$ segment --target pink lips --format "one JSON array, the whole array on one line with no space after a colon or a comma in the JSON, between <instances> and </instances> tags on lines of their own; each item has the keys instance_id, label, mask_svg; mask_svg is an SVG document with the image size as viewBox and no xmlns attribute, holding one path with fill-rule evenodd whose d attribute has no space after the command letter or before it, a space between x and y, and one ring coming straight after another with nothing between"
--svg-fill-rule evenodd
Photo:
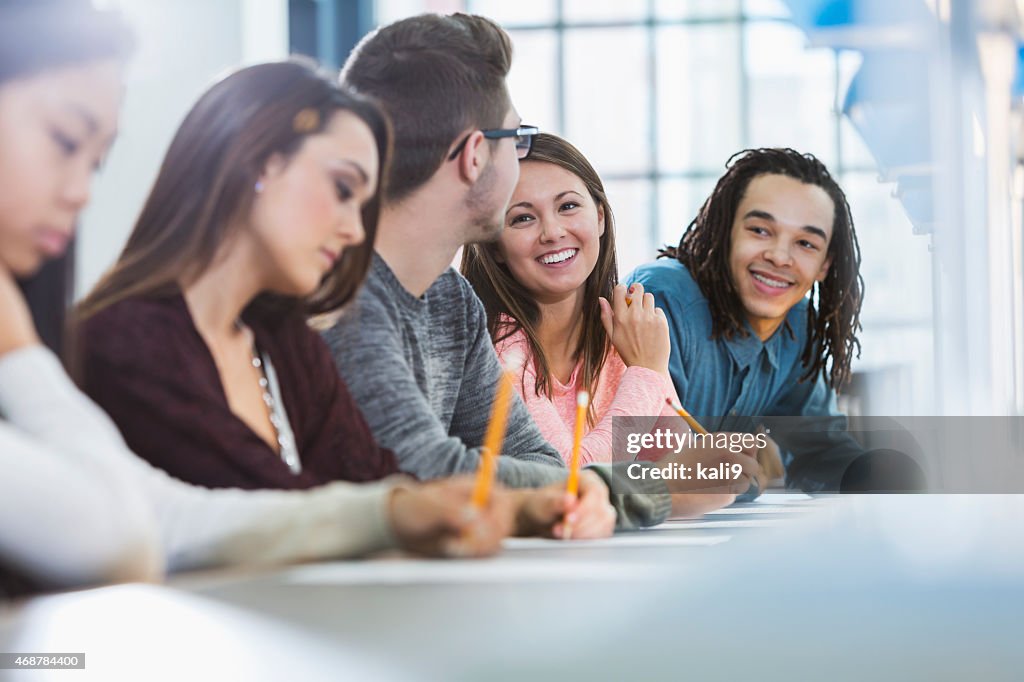
<instances>
[{"instance_id":1,"label":"pink lips","mask_svg":"<svg viewBox=\"0 0 1024 682\"><path fill-rule=\"evenodd\" d=\"M768 296L777 296L785 294L792 288L792 284L789 286L779 288L770 286L760 281L754 276L755 272L750 270L751 280L756 290L762 294ZM788 282L788 280L760 272L756 273L770 279L774 279L778 281L784 281Z\"/></svg>"},{"instance_id":2,"label":"pink lips","mask_svg":"<svg viewBox=\"0 0 1024 682\"><path fill-rule=\"evenodd\" d=\"M338 259L340 254L329 249L325 247L320 249L321 254L327 259L329 265L332 267L334 266Z\"/></svg>"},{"instance_id":3,"label":"pink lips","mask_svg":"<svg viewBox=\"0 0 1024 682\"><path fill-rule=\"evenodd\" d=\"M70 240L70 234L54 229L43 229L35 232L35 244L47 257L54 258L58 257L64 254Z\"/></svg>"}]
</instances>

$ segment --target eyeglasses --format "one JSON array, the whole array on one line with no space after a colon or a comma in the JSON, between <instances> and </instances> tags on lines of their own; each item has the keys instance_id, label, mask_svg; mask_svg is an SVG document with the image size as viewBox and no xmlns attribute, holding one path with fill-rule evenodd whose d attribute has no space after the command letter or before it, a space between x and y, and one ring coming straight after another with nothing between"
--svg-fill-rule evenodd
<instances>
[{"instance_id":1,"label":"eyeglasses","mask_svg":"<svg viewBox=\"0 0 1024 682\"><path fill-rule=\"evenodd\" d=\"M522 125L516 128L504 129L485 129L480 131L486 139L498 139L510 137L515 137L515 146L518 158L523 159L527 157L532 147L533 137L540 132L538 126ZM464 148L471 134L469 134L460 142L449 156L448 160L454 160Z\"/></svg>"}]
</instances>

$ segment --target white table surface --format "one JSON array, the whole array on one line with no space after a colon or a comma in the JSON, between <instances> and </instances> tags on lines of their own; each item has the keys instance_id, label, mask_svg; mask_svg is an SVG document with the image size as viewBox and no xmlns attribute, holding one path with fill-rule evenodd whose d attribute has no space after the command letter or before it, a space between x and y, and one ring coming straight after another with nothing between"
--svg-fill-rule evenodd
<instances>
[{"instance_id":1,"label":"white table surface","mask_svg":"<svg viewBox=\"0 0 1024 682\"><path fill-rule=\"evenodd\" d=\"M0 613L0 650L87 651L87 676L51 679L113 679L102 673L138 672L135 659L124 659L122 669L111 667L130 636L134 648L162 652L191 665L190 679L226 679L220 649L260 664L238 679L273 679L285 669L302 679L359 679L374 669L373 679L513 680L724 679L933 680L1018 680L1024 673L1024 496L891 495L759 502L762 511L708 516L708 529L697 522L625 536L617 543L512 546L497 558L478 562L443 562L397 557L309 565L259 573L231 571L178 576L167 586L120 586L34 599L25 607ZM680 537L726 536L726 541L693 544ZM772 504L807 507L799 513L769 509ZM758 522L724 527L714 521Z\"/></svg>"}]
</instances>

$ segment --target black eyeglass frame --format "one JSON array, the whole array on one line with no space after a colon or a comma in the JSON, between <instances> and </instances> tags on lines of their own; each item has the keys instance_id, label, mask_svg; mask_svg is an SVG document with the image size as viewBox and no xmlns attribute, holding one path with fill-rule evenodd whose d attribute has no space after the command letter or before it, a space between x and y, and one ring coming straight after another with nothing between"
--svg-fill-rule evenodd
<instances>
[{"instance_id":1,"label":"black eyeglass frame","mask_svg":"<svg viewBox=\"0 0 1024 682\"><path fill-rule=\"evenodd\" d=\"M501 129L484 129L480 131L486 139L498 139L510 137L522 137L526 142L516 141L517 158L523 159L528 156L532 148L533 137L541 132L537 126L521 125L517 128ZM448 157L449 161L455 159L462 151L472 133L462 139Z\"/></svg>"}]
</instances>

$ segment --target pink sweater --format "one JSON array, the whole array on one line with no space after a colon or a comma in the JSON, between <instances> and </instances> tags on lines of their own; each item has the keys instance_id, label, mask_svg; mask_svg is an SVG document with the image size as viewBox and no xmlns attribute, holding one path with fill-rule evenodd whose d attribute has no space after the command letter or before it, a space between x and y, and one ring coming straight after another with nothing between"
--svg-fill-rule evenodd
<instances>
[{"instance_id":1,"label":"pink sweater","mask_svg":"<svg viewBox=\"0 0 1024 682\"><path fill-rule=\"evenodd\" d=\"M612 462L612 418L630 416L671 416L678 419L665 402L666 397L677 399L675 390L669 377L643 367L627 367L613 348L604 364L595 394L590 396L594 409L595 424L592 428L586 427L580 450L581 463ZM551 399L538 395L534 389L536 377L535 368L525 333L520 331L499 343L496 349L501 358L514 349L521 352L525 361L522 381L515 382L515 386L544 437L556 448L568 464L571 458L576 410L576 395L581 389L579 376L582 364L577 364L566 385L552 376Z\"/></svg>"}]
</instances>

